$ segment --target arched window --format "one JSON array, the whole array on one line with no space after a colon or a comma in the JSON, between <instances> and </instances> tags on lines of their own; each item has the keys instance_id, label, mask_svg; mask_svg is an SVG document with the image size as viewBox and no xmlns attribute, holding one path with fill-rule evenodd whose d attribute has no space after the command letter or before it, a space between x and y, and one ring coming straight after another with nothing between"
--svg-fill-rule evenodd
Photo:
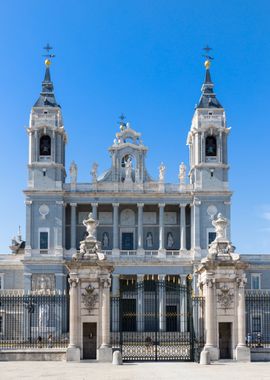
<instances>
[{"instance_id":1,"label":"arched window","mask_svg":"<svg viewBox=\"0 0 270 380\"><path fill-rule=\"evenodd\" d=\"M217 146L216 137L214 136L208 136L206 139L205 152L206 156L216 156L217 154Z\"/></svg>"},{"instance_id":2,"label":"arched window","mask_svg":"<svg viewBox=\"0 0 270 380\"><path fill-rule=\"evenodd\" d=\"M51 154L51 140L50 136L46 135L45 135L40 138L40 156L50 156Z\"/></svg>"}]
</instances>

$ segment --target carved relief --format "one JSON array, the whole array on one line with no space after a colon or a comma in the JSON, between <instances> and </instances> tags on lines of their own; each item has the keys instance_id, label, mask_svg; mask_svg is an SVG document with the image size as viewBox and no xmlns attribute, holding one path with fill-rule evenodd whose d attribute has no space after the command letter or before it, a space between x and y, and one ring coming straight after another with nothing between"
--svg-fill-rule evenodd
<instances>
[{"instance_id":1,"label":"carved relief","mask_svg":"<svg viewBox=\"0 0 270 380\"><path fill-rule=\"evenodd\" d=\"M157 222L157 216L156 212L144 212L143 215L143 223L146 224L156 224Z\"/></svg>"},{"instance_id":2,"label":"carved relief","mask_svg":"<svg viewBox=\"0 0 270 380\"><path fill-rule=\"evenodd\" d=\"M120 221L121 225L126 226L134 226L135 224L135 214L133 210L129 209L125 209L121 212Z\"/></svg>"},{"instance_id":3,"label":"carved relief","mask_svg":"<svg viewBox=\"0 0 270 380\"><path fill-rule=\"evenodd\" d=\"M39 212L41 216L41 220L42 219L44 220L49 213L49 209L48 205L44 204L42 204L39 208Z\"/></svg>"},{"instance_id":4,"label":"carved relief","mask_svg":"<svg viewBox=\"0 0 270 380\"><path fill-rule=\"evenodd\" d=\"M85 289L84 293L82 293L82 300L86 308L90 313L97 301L98 297L98 293L95 293L95 289L90 283Z\"/></svg>"},{"instance_id":5,"label":"carved relief","mask_svg":"<svg viewBox=\"0 0 270 380\"><path fill-rule=\"evenodd\" d=\"M234 298L234 293L233 289L230 289L227 285L223 285L219 290L218 288L217 297L217 301L219 305L222 309L228 309L232 306Z\"/></svg>"},{"instance_id":6,"label":"carved relief","mask_svg":"<svg viewBox=\"0 0 270 380\"><path fill-rule=\"evenodd\" d=\"M177 224L177 216L176 212L164 212L164 223L168 225L172 225Z\"/></svg>"},{"instance_id":7,"label":"carved relief","mask_svg":"<svg viewBox=\"0 0 270 380\"><path fill-rule=\"evenodd\" d=\"M102 224L112 224L112 212L99 212L98 218L101 225Z\"/></svg>"},{"instance_id":8,"label":"carved relief","mask_svg":"<svg viewBox=\"0 0 270 380\"><path fill-rule=\"evenodd\" d=\"M31 283L32 290L37 291L41 291L39 292L45 291L43 292L52 291L55 289L55 275L53 274L32 274L32 285Z\"/></svg>"}]
</instances>

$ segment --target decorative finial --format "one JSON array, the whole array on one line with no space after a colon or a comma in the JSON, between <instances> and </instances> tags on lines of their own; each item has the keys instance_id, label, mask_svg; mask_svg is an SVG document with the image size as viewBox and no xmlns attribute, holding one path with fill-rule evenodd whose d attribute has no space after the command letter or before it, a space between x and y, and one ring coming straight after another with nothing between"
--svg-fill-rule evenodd
<instances>
[{"instance_id":1,"label":"decorative finial","mask_svg":"<svg viewBox=\"0 0 270 380\"><path fill-rule=\"evenodd\" d=\"M119 121L120 126L120 130L123 131L125 129L126 125L126 123L124 121L126 118L124 114L123 113L119 116L120 122Z\"/></svg>"},{"instance_id":2,"label":"decorative finial","mask_svg":"<svg viewBox=\"0 0 270 380\"><path fill-rule=\"evenodd\" d=\"M43 49L48 52L46 53L48 54L42 55L47 58L45 60L45 64L48 68L50 66L51 62L50 58L54 58L55 56L55 54L51 54L50 51L51 50L53 49L48 42L47 44Z\"/></svg>"},{"instance_id":3,"label":"decorative finial","mask_svg":"<svg viewBox=\"0 0 270 380\"><path fill-rule=\"evenodd\" d=\"M207 44L203 49L205 52L206 53L202 56L206 58L206 62L205 60L204 64L207 71L210 67L211 65L211 61L215 58L211 56L210 57L209 52L214 49L210 48Z\"/></svg>"}]
</instances>

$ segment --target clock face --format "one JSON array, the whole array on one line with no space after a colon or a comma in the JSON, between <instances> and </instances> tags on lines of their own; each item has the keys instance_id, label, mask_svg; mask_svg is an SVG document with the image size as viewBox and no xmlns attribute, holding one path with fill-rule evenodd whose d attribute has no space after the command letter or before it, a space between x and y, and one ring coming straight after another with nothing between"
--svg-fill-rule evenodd
<instances>
[{"instance_id":1,"label":"clock face","mask_svg":"<svg viewBox=\"0 0 270 380\"><path fill-rule=\"evenodd\" d=\"M217 210L216 206L212 205L211 205L207 208L207 212L210 217L214 217L215 214L216 216Z\"/></svg>"}]
</instances>

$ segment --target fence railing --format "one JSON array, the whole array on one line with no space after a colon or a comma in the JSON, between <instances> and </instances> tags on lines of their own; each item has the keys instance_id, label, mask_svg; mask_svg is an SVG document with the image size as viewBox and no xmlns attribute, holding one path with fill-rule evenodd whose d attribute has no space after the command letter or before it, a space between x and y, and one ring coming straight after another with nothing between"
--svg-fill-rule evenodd
<instances>
[{"instance_id":1,"label":"fence railing","mask_svg":"<svg viewBox=\"0 0 270 380\"><path fill-rule=\"evenodd\" d=\"M264 290L253 291L247 290L245 298L246 302L246 342L248 346L255 349L258 348L270 348L270 291L262 291Z\"/></svg>"},{"instance_id":2,"label":"fence railing","mask_svg":"<svg viewBox=\"0 0 270 380\"><path fill-rule=\"evenodd\" d=\"M65 294L0 294L0 350L12 350L38 348L63 348L67 347L69 340L68 336L69 324L69 297Z\"/></svg>"}]
</instances>

